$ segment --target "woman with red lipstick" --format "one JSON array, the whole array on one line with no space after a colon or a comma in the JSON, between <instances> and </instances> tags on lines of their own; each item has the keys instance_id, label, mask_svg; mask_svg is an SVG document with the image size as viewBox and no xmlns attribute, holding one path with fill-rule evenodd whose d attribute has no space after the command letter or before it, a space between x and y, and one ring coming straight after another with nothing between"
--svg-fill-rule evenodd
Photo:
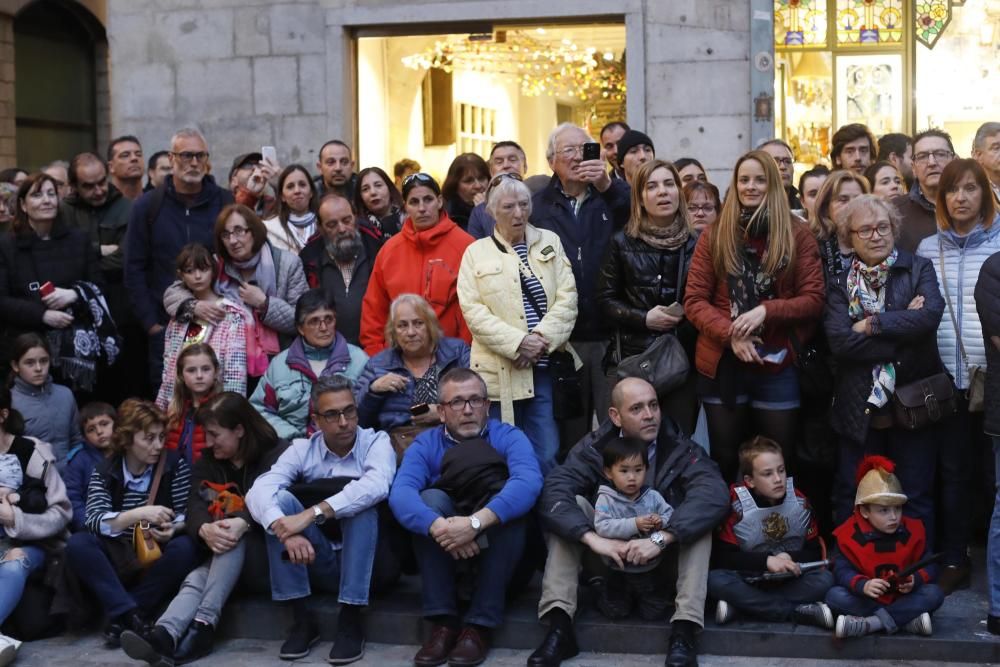
<instances>
[{"instance_id":1,"label":"woman with red lipstick","mask_svg":"<svg viewBox=\"0 0 1000 667\"><path fill-rule=\"evenodd\" d=\"M299 254L306 244L317 232L317 217L316 213L318 202L316 187L308 170L301 165L293 164L283 169L278 179L278 211L276 216L263 221L267 231L268 241L276 248Z\"/></svg>"},{"instance_id":2,"label":"woman with red lipstick","mask_svg":"<svg viewBox=\"0 0 1000 667\"><path fill-rule=\"evenodd\" d=\"M778 168L773 158L764 151L751 151L738 159L719 221L700 235L688 275L684 303L685 315L699 331L695 356L699 390L707 415L712 454L727 481L735 481L738 445L758 433L780 443L792 467L800 401L792 333L801 341L809 339L825 303L823 275L816 242L806 225L793 222Z\"/></svg>"}]
</instances>

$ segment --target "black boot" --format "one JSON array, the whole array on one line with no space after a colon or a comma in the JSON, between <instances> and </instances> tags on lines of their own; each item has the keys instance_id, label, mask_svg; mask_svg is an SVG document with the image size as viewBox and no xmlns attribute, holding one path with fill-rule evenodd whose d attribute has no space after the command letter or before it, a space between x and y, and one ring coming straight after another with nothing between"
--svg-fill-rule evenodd
<instances>
[{"instance_id":1,"label":"black boot","mask_svg":"<svg viewBox=\"0 0 1000 667\"><path fill-rule=\"evenodd\" d=\"M365 638L363 623L360 606L345 604L341 603L339 612L337 630L327 662L334 665L345 665L359 660L364 656Z\"/></svg>"},{"instance_id":2,"label":"black boot","mask_svg":"<svg viewBox=\"0 0 1000 667\"><path fill-rule=\"evenodd\" d=\"M669 641L668 654L665 661L665 667L698 667L695 633L698 626L690 621L677 621L672 624L672 631Z\"/></svg>"},{"instance_id":3,"label":"black boot","mask_svg":"<svg viewBox=\"0 0 1000 667\"><path fill-rule=\"evenodd\" d=\"M124 631L129 630L138 635L143 636L148 632L149 628L148 624L136 609L131 611L109 620L103 632L105 643L107 648L119 648L121 644L120 639L121 635Z\"/></svg>"},{"instance_id":4,"label":"black boot","mask_svg":"<svg viewBox=\"0 0 1000 667\"><path fill-rule=\"evenodd\" d=\"M214 626L196 620L192 622L187 631L179 641L175 654L175 662L179 665L195 661L212 653L214 642L215 630Z\"/></svg>"},{"instance_id":5,"label":"black boot","mask_svg":"<svg viewBox=\"0 0 1000 667\"><path fill-rule=\"evenodd\" d=\"M318 626L308 609L308 598L302 598L291 601L293 610L294 622L287 639L279 649L279 658L286 660L292 660L305 657L309 654L311 647L319 641L320 637Z\"/></svg>"},{"instance_id":6,"label":"black boot","mask_svg":"<svg viewBox=\"0 0 1000 667\"><path fill-rule=\"evenodd\" d=\"M141 635L131 630L126 630L121 633L120 640L123 651L131 658L145 662L154 667L172 667L176 664L173 658L174 652L174 640L164 627L158 625Z\"/></svg>"}]
</instances>

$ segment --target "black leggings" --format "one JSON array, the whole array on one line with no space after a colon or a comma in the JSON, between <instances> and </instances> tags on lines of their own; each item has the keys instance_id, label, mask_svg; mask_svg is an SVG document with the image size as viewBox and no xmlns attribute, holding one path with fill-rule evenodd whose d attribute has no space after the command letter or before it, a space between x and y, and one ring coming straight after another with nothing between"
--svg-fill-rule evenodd
<instances>
[{"instance_id":1,"label":"black leggings","mask_svg":"<svg viewBox=\"0 0 1000 667\"><path fill-rule=\"evenodd\" d=\"M783 449L786 468L791 471L794 467L796 435L798 427L799 408L783 410L769 410L753 408L748 404L738 405L731 409L724 405L716 404L704 404L710 440L711 457L717 462L727 483L741 482L738 472L738 450L740 445L756 435L768 437L779 443Z\"/></svg>"}]
</instances>

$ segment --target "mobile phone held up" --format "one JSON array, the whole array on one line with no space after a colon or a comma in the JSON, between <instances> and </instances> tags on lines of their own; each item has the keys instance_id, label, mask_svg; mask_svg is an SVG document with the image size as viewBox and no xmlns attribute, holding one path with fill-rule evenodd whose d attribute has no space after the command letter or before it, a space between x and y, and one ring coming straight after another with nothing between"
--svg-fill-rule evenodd
<instances>
[{"instance_id":1,"label":"mobile phone held up","mask_svg":"<svg viewBox=\"0 0 1000 667\"><path fill-rule=\"evenodd\" d=\"M261 152L263 160L267 162L277 165L278 164L276 150L275 146L262 146Z\"/></svg>"},{"instance_id":2,"label":"mobile phone held up","mask_svg":"<svg viewBox=\"0 0 1000 667\"><path fill-rule=\"evenodd\" d=\"M593 142L590 142L583 144L582 155L583 161L598 160L601 158L601 149L600 144Z\"/></svg>"}]
</instances>

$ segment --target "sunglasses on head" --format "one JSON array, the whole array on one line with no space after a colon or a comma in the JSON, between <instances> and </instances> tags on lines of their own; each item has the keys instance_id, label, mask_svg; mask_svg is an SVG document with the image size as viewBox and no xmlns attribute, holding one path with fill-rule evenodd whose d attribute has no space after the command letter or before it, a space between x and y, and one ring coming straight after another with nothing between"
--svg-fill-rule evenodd
<instances>
[{"instance_id":1,"label":"sunglasses on head","mask_svg":"<svg viewBox=\"0 0 1000 667\"><path fill-rule=\"evenodd\" d=\"M511 172L504 172L496 175L490 182L486 190L487 197L492 190L506 179L511 179L520 182L524 182L520 174Z\"/></svg>"},{"instance_id":2,"label":"sunglasses on head","mask_svg":"<svg viewBox=\"0 0 1000 667\"><path fill-rule=\"evenodd\" d=\"M415 181L421 183L434 183L434 179L429 175L421 172L411 174L405 178L402 182L404 188L408 186Z\"/></svg>"}]
</instances>

